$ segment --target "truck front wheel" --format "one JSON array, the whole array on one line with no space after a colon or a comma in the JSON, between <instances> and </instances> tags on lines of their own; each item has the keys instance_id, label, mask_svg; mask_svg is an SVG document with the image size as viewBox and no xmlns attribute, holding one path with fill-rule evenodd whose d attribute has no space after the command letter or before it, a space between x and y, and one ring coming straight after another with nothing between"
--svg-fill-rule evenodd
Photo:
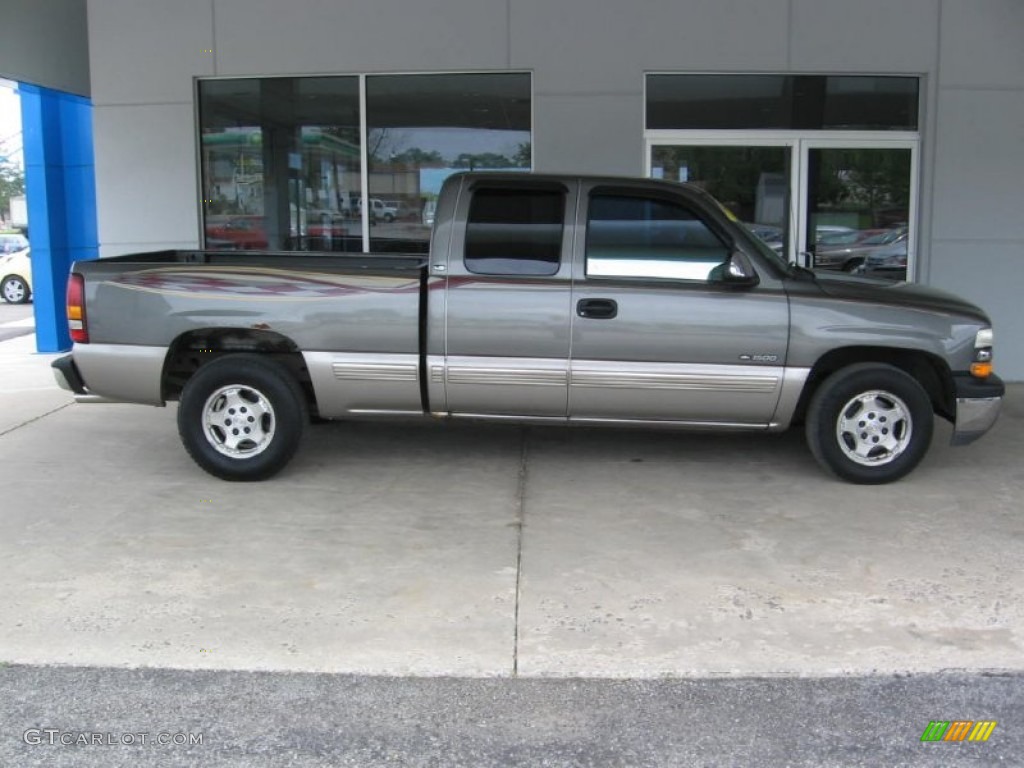
<instances>
[{"instance_id":1,"label":"truck front wheel","mask_svg":"<svg viewBox=\"0 0 1024 768\"><path fill-rule=\"evenodd\" d=\"M931 442L934 417L930 399L920 384L911 376L893 366L881 364L855 364L831 374L819 387L810 401L806 423L806 439L812 453L819 464L842 479L859 484L881 484L896 480L907 474L921 461Z\"/></svg>"},{"instance_id":2,"label":"truck front wheel","mask_svg":"<svg viewBox=\"0 0 1024 768\"><path fill-rule=\"evenodd\" d=\"M308 415L307 405L300 386L285 368L259 355L237 354L220 358L201 367L187 383L182 392L178 414L179 435L188 453L201 468L213 475L226 480L263 480L280 471L293 457L298 447Z\"/></svg>"}]
</instances>

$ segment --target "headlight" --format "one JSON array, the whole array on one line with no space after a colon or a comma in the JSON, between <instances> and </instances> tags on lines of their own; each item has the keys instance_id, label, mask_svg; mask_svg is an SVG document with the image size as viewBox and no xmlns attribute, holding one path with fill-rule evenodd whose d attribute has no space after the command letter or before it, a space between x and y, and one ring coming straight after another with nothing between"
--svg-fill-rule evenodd
<instances>
[{"instance_id":1,"label":"headlight","mask_svg":"<svg viewBox=\"0 0 1024 768\"><path fill-rule=\"evenodd\" d=\"M979 330L976 334L975 343L974 361L970 367L970 373L977 378L987 378L993 372L993 348L994 336L991 328Z\"/></svg>"}]
</instances>

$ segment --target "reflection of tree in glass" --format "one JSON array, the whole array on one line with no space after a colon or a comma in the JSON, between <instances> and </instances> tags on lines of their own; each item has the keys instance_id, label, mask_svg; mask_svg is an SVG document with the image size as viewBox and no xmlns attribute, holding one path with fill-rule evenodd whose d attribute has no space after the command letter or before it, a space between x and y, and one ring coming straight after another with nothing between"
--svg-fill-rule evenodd
<instances>
[{"instance_id":1,"label":"reflection of tree in glass","mask_svg":"<svg viewBox=\"0 0 1024 768\"><path fill-rule=\"evenodd\" d=\"M524 168L528 168L532 167L532 146L530 142L521 142L517 147L512 159L515 167Z\"/></svg>"},{"instance_id":2,"label":"reflection of tree in glass","mask_svg":"<svg viewBox=\"0 0 1024 768\"><path fill-rule=\"evenodd\" d=\"M785 149L776 147L750 147L692 146L688 147L660 147L655 150L654 165L662 168L665 179L680 180L680 168L685 169L684 179L706 190L726 205L741 219L749 221L755 220L757 193L762 177L766 174L785 173L786 165Z\"/></svg>"},{"instance_id":3,"label":"reflection of tree in glass","mask_svg":"<svg viewBox=\"0 0 1024 768\"><path fill-rule=\"evenodd\" d=\"M452 167L461 168L467 168L471 170L478 169L497 169L514 167L513 161L505 155L489 152L484 153L462 153L457 156Z\"/></svg>"},{"instance_id":4,"label":"reflection of tree in glass","mask_svg":"<svg viewBox=\"0 0 1024 768\"><path fill-rule=\"evenodd\" d=\"M395 155L390 158L390 163L406 166L429 167L443 167L445 162L441 154L437 150L426 151L416 147L413 147Z\"/></svg>"},{"instance_id":5,"label":"reflection of tree in glass","mask_svg":"<svg viewBox=\"0 0 1024 768\"><path fill-rule=\"evenodd\" d=\"M812 172L814 176L814 205L818 212L859 213L861 227L886 226L906 220L909 209L910 179L910 151L901 149L823 149L812 152Z\"/></svg>"},{"instance_id":6,"label":"reflection of tree in glass","mask_svg":"<svg viewBox=\"0 0 1024 768\"><path fill-rule=\"evenodd\" d=\"M0 212L4 212L8 210L10 198L24 194L24 174L21 168L9 162L5 161L0 164Z\"/></svg>"}]
</instances>

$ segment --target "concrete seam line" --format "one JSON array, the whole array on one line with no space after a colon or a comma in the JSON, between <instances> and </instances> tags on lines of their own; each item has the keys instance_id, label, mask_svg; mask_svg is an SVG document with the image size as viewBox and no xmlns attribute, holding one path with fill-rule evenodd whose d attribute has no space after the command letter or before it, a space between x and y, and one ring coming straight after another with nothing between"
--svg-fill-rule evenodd
<instances>
[{"instance_id":1,"label":"concrete seam line","mask_svg":"<svg viewBox=\"0 0 1024 768\"><path fill-rule=\"evenodd\" d=\"M517 497L518 501L516 525L517 531L517 555L515 589L513 654L512 677L518 677L519 616L522 567L522 556L523 534L525 519L525 501L527 477L528 447L529 427L523 427L522 432L520 459L517 487Z\"/></svg>"},{"instance_id":2,"label":"concrete seam line","mask_svg":"<svg viewBox=\"0 0 1024 768\"><path fill-rule=\"evenodd\" d=\"M26 421L9 428L0 433L0 438L14 431L44 418L63 409L68 407L73 404L73 402L69 402Z\"/></svg>"}]
</instances>

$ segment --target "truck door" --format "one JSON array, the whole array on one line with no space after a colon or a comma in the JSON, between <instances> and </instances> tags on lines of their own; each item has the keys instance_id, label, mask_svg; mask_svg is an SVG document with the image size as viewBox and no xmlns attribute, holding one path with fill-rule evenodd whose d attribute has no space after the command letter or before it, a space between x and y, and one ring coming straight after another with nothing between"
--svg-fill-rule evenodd
<instances>
[{"instance_id":1,"label":"truck door","mask_svg":"<svg viewBox=\"0 0 1024 768\"><path fill-rule=\"evenodd\" d=\"M452 226L447 264L441 268L446 275L443 307L444 349L441 361L435 351L436 329L431 333L431 353L428 358L431 409L459 416L517 416L566 419L570 330L572 227L564 224L573 221L577 185L504 177L463 180L453 221L466 223L465 227ZM439 307L431 291L429 323L437 323ZM434 262L433 277L437 276L438 261Z\"/></svg>"},{"instance_id":2,"label":"truck door","mask_svg":"<svg viewBox=\"0 0 1024 768\"><path fill-rule=\"evenodd\" d=\"M619 420L753 426L768 425L778 403L784 377L788 338L788 302L781 284L769 275L761 275L758 286L731 287L716 279L734 246L721 217L681 192L656 191L637 185L603 186L594 182L581 187L580 223L587 226L575 243L570 401L570 420L583 422Z\"/></svg>"}]
</instances>

